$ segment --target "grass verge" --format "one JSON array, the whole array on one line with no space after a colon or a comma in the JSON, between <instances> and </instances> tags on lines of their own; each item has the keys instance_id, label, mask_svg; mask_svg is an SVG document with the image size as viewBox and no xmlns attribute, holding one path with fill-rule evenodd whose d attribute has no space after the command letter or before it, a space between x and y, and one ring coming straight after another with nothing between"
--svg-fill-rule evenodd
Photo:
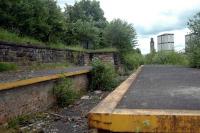
<instances>
[{"instance_id":1,"label":"grass verge","mask_svg":"<svg viewBox=\"0 0 200 133\"><path fill-rule=\"evenodd\" d=\"M67 63L35 63L33 64L27 67L29 68L26 69L31 70L43 70L54 69L58 69L69 68L71 65Z\"/></svg>"},{"instance_id":2,"label":"grass verge","mask_svg":"<svg viewBox=\"0 0 200 133\"><path fill-rule=\"evenodd\" d=\"M91 49L86 49L82 47L79 45L68 46L62 43L45 43L36 39L35 39L31 37L25 36L21 36L15 33L10 32L7 30L0 28L0 40L8 42L12 42L26 45L45 46L51 48L71 50L82 52L95 52L93 53L98 52L115 52L118 50L115 48L106 48L93 50Z\"/></svg>"},{"instance_id":3,"label":"grass verge","mask_svg":"<svg viewBox=\"0 0 200 133\"><path fill-rule=\"evenodd\" d=\"M18 34L10 32L4 29L0 28L0 40L5 41L19 43L25 44L38 45L44 45L44 43L40 41L30 37L24 36L19 36Z\"/></svg>"},{"instance_id":4,"label":"grass verge","mask_svg":"<svg viewBox=\"0 0 200 133\"><path fill-rule=\"evenodd\" d=\"M103 52L115 52L119 51L115 48L103 48L103 49L89 50L85 50L88 52L95 53L97 53L100 52L98 53Z\"/></svg>"}]
</instances>

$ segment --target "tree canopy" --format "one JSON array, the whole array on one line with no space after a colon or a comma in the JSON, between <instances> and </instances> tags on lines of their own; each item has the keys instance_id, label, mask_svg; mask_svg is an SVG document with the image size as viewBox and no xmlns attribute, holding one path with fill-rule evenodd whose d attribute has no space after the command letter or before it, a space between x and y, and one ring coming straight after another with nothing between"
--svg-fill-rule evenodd
<instances>
[{"instance_id":1,"label":"tree canopy","mask_svg":"<svg viewBox=\"0 0 200 133\"><path fill-rule=\"evenodd\" d=\"M65 12L66 15L69 20L69 21L73 22L77 22L75 21L82 19L80 20L89 21L93 21L97 22L106 21L105 16L104 18L104 13L100 6L100 3L98 1L94 0L93 1L89 0L81 0L80 2L76 1L74 5L72 6L66 5Z\"/></svg>"},{"instance_id":2,"label":"tree canopy","mask_svg":"<svg viewBox=\"0 0 200 133\"><path fill-rule=\"evenodd\" d=\"M101 35L107 23L105 16L104 18L104 13L100 6L100 4L99 2L94 0L95 1L86 0L82 0L78 2L76 2L73 6L67 5L66 5L64 13L67 19L68 27L69 25L68 29L67 34L68 32L68 36L74 36L70 41L68 40L73 46L73 43L77 43L80 44L86 48L94 48L92 49L100 48L101 41L103 40Z\"/></svg>"},{"instance_id":3,"label":"tree canopy","mask_svg":"<svg viewBox=\"0 0 200 133\"><path fill-rule=\"evenodd\" d=\"M21 36L29 36L37 39L48 44L51 43L62 43L66 45L80 45L86 48L95 49L109 47L115 47L122 51L130 50L134 48L136 37L136 33L133 25L119 19L108 22L104 16L104 12L100 6L99 1L93 0L84 0L76 1L74 5L67 5L62 13L60 8L57 4L56 0L1 0L0 5L0 27L16 33Z\"/></svg>"},{"instance_id":4,"label":"tree canopy","mask_svg":"<svg viewBox=\"0 0 200 133\"><path fill-rule=\"evenodd\" d=\"M60 8L57 6L56 1L52 0L15 0L17 1L11 0L3 0L0 4L0 26L19 33L22 35L25 35L32 36L45 42L47 42L57 40L64 29L64 16L61 12Z\"/></svg>"},{"instance_id":5,"label":"tree canopy","mask_svg":"<svg viewBox=\"0 0 200 133\"><path fill-rule=\"evenodd\" d=\"M197 14L192 17L194 18L189 19L188 26L192 33L199 37L200 37L200 12L198 13Z\"/></svg>"},{"instance_id":6,"label":"tree canopy","mask_svg":"<svg viewBox=\"0 0 200 133\"><path fill-rule=\"evenodd\" d=\"M188 23L188 27L191 31L192 37L189 41L189 43L187 51L189 56L188 55L190 63L190 64L192 67L196 67L200 68L200 12L198 13L190 19Z\"/></svg>"},{"instance_id":7,"label":"tree canopy","mask_svg":"<svg viewBox=\"0 0 200 133\"><path fill-rule=\"evenodd\" d=\"M104 35L105 39L105 42L107 46L113 46L117 48L121 51L123 52L124 51L131 50L135 47L136 41L136 32L132 24L128 24L128 23L119 19L115 19L109 23L105 29Z\"/></svg>"}]
</instances>

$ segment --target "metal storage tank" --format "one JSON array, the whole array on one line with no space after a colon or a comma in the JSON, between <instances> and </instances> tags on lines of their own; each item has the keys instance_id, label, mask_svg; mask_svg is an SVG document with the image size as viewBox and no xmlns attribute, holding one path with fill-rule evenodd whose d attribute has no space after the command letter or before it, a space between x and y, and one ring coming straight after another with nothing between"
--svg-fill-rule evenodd
<instances>
[{"instance_id":1,"label":"metal storage tank","mask_svg":"<svg viewBox=\"0 0 200 133\"><path fill-rule=\"evenodd\" d=\"M174 49L174 34L170 34L166 33L168 34L164 34L157 36L157 45L158 51L173 51Z\"/></svg>"}]
</instances>

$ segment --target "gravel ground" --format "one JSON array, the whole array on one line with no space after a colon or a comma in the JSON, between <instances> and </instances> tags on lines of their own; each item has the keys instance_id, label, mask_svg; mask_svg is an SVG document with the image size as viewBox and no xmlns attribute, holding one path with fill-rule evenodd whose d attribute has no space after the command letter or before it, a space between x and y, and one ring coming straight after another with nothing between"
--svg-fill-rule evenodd
<instances>
[{"instance_id":1,"label":"gravel ground","mask_svg":"<svg viewBox=\"0 0 200 133\"><path fill-rule=\"evenodd\" d=\"M57 74L65 72L71 72L79 70L87 70L92 68L89 66L84 66L82 67L78 67L70 68L62 69L42 70L33 71L29 71L23 70L25 71L9 72L1 72L0 75L0 83L4 83L7 82L20 80L30 78L36 77L49 75L53 74Z\"/></svg>"},{"instance_id":2,"label":"gravel ground","mask_svg":"<svg viewBox=\"0 0 200 133\"><path fill-rule=\"evenodd\" d=\"M90 92L86 95L84 96L80 99L76 101L73 105L69 105L68 107L62 108L55 107L46 112L43 112L38 115L38 114L32 116L31 118L35 118L33 119L29 119L24 123L21 125L19 125L19 129L15 130L11 129L7 129L1 130L4 128L0 128L0 132L1 133L8 133L12 131L12 133L90 133L93 131L88 129L87 119L87 115L90 110L95 106L104 98L110 93L108 92L96 91L94 92Z\"/></svg>"},{"instance_id":3,"label":"gravel ground","mask_svg":"<svg viewBox=\"0 0 200 133\"><path fill-rule=\"evenodd\" d=\"M117 108L121 108L142 109L186 109L190 110L191 109L193 110L200 109L200 70L198 69L171 66L151 65L148 65L144 66L142 71L139 75L135 82L132 84L130 88L122 99Z\"/></svg>"},{"instance_id":4,"label":"gravel ground","mask_svg":"<svg viewBox=\"0 0 200 133\"><path fill-rule=\"evenodd\" d=\"M45 128L44 132L45 131L57 130L58 132L59 133L87 133L89 132L88 128L87 117L88 112L100 102L104 97L108 95L108 92L105 92L97 91L97 94L96 92L92 92L87 95L82 97L83 98L85 97L85 99L80 99L82 100L77 101L75 104L60 111L57 113L63 116L67 116L68 117L67 121L63 121L62 119L58 121L51 123L49 127ZM89 99L88 97L89 95Z\"/></svg>"}]
</instances>

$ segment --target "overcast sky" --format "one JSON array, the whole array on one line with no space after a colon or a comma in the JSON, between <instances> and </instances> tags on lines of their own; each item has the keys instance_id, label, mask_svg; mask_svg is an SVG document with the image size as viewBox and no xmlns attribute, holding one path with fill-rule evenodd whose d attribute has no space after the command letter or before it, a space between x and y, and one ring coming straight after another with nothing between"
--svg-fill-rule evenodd
<instances>
[{"instance_id":1,"label":"overcast sky","mask_svg":"<svg viewBox=\"0 0 200 133\"><path fill-rule=\"evenodd\" d=\"M157 48L157 35L164 33L175 33L175 49L178 51L183 49L185 44L185 36L189 31L187 28L187 20L200 11L200 0L97 0L101 2L100 3L101 7L104 11L105 16L109 22L110 21L116 18L119 18L133 24L135 28L138 35L138 42L139 46L138 46L141 50L143 54L149 53L150 47L149 49L150 38L153 37L155 42L155 48ZM74 4L75 0L57 0L61 8L65 7L65 3L72 5Z\"/></svg>"}]
</instances>

